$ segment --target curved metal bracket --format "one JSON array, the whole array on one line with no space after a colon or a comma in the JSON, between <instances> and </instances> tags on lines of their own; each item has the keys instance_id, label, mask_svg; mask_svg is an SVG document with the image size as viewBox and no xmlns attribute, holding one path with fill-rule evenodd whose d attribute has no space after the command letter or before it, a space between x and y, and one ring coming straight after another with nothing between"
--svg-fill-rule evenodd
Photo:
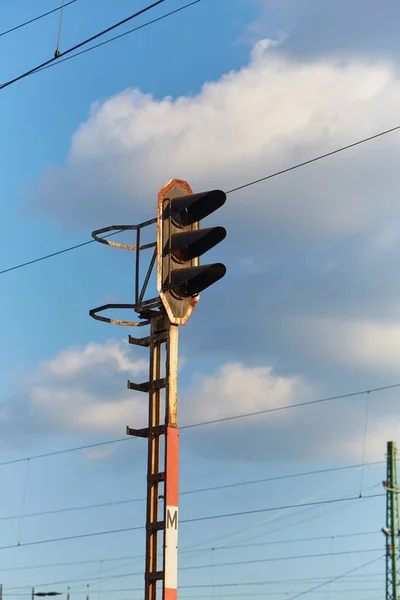
<instances>
[{"instance_id":1,"label":"curved metal bracket","mask_svg":"<svg viewBox=\"0 0 400 600\"><path fill-rule=\"evenodd\" d=\"M129 309L136 310L136 304L107 304L96 308L89 310L89 315L96 320L111 324L125 326L137 327L144 326L149 324L149 320L139 321L132 321L113 319L112 318L99 315L98 313L108 310L113 309Z\"/></svg>"},{"instance_id":2,"label":"curved metal bracket","mask_svg":"<svg viewBox=\"0 0 400 600\"><path fill-rule=\"evenodd\" d=\"M128 250L134 250L143 249L146 247L152 247L154 244L147 245L141 248L139 243L135 244L125 244L106 239L107 238L117 234L118 233L124 231L138 231L143 228L155 224L157 221L156 217L147 221L140 223L136 225L114 225L99 229L92 232L91 234L94 240L103 244L110 246ZM109 232L113 232L103 237L98 237L102 234L108 233Z\"/></svg>"},{"instance_id":3,"label":"curved metal bracket","mask_svg":"<svg viewBox=\"0 0 400 600\"><path fill-rule=\"evenodd\" d=\"M110 232L114 232L108 236L115 235L121 231L136 230L137 226L133 225L125 225L117 226L119 225L108 226L108 227L96 230L92 232L92 236L94 240L103 244L110 246L124 249L129 250L136 250L138 246L129 244L124 244L110 240L109 240L104 237L99 237L99 235L105 233Z\"/></svg>"},{"instance_id":4,"label":"curved metal bracket","mask_svg":"<svg viewBox=\"0 0 400 600\"><path fill-rule=\"evenodd\" d=\"M89 315L96 320L111 324L126 326L137 327L149 324L148 315L154 310L160 308L160 300L158 297L144 300L144 297L156 259L157 253L157 242L141 244L141 229L150 225L157 223L157 217L135 225L114 225L99 229L92 232L92 237L96 241L109 246L127 250L136 251L135 296L135 304L107 304L90 310ZM135 311L144 320L138 321L130 321L111 318L98 314L109 309L130 309ZM153 248L153 252L141 290L140 289L140 251ZM136 237L136 244L125 244L112 241L107 238L123 231L135 231Z\"/></svg>"}]
</instances>

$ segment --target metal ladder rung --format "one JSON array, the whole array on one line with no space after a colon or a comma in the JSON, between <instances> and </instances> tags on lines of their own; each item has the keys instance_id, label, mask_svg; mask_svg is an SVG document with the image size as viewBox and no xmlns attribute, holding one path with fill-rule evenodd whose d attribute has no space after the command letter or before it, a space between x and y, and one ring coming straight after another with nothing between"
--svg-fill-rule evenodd
<instances>
[{"instance_id":1,"label":"metal ladder rung","mask_svg":"<svg viewBox=\"0 0 400 600\"><path fill-rule=\"evenodd\" d=\"M147 438L150 436L159 436L165 434L166 425L159 425L149 428L149 427L137 429L128 427L127 425L126 430L126 434L129 435L138 437Z\"/></svg>"},{"instance_id":2,"label":"metal ladder rung","mask_svg":"<svg viewBox=\"0 0 400 600\"><path fill-rule=\"evenodd\" d=\"M146 382L137 384L128 380L127 385L128 389L144 392L154 391L165 388L167 383L167 378L162 378L151 382Z\"/></svg>"},{"instance_id":3,"label":"metal ladder rung","mask_svg":"<svg viewBox=\"0 0 400 600\"><path fill-rule=\"evenodd\" d=\"M146 528L149 531L159 531L163 529L164 527L164 521L156 521L158 522L150 523L148 524Z\"/></svg>"},{"instance_id":4,"label":"metal ladder rung","mask_svg":"<svg viewBox=\"0 0 400 600\"><path fill-rule=\"evenodd\" d=\"M151 581L155 581L162 580L164 577L164 571L157 571L155 572L150 572L146 574L146 578Z\"/></svg>"},{"instance_id":5,"label":"metal ladder rung","mask_svg":"<svg viewBox=\"0 0 400 600\"><path fill-rule=\"evenodd\" d=\"M159 483L165 481L165 472L160 472L150 475L149 475L147 479L149 483Z\"/></svg>"},{"instance_id":6,"label":"metal ladder rung","mask_svg":"<svg viewBox=\"0 0 400 600\"><path fill-rule=\"evenodd\" d=\"M136 338L130 335L129 335L128 339L129 343L135 345L145 347L150 347L151 343L157 342L162 343L166 343L167 339L167 334L164 330L162 332L141 338Z\"/></svg>"}]
</instances>

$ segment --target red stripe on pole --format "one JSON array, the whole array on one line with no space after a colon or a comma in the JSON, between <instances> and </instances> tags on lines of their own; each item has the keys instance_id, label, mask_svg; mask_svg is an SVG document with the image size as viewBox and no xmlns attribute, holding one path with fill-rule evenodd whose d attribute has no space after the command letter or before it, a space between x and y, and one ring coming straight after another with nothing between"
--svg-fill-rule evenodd
<instances>
[{"instance_id":1,"label":"red stripe on pole","mask_svg":"<svg viewBox=\"0 0 400 600\"><path fill-rule=\"evenodd\" d=\"M177 589L166 588L165 590L164 599L165 600L177 600Z\"/></svg>"},{"instance_id":2,"label":"red stripe on pole","mask_svg":"<svg viewBox=\"0 0 400 600\"><path fill-rule=\"evenodd\" d=\"M172 427L167 427L166 436L166 479L165 502L166 506L173 506L178 507L179 479L179 429Z\"/></svg>"}]
</instances>

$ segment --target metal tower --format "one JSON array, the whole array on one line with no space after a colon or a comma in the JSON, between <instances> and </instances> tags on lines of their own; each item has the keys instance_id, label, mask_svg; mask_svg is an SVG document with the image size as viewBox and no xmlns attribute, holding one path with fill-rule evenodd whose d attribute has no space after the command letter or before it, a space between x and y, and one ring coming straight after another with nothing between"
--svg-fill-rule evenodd
<instances>
[{"instance_id":1,"label":"metal tower","mask_svg":"<svg viewBox=\"0 0 400 600\"><path fill-rule=\"evenodd\" d=\"M395 442L389 441L387 444L387 479L382 483L386 491L386 526L382 530L386 538L386 600L399 600L399 567L400 563L399 556L399 527L400 523L399 518L399 509L397 473L397 450Z\"/></svg>"}]
</instances>

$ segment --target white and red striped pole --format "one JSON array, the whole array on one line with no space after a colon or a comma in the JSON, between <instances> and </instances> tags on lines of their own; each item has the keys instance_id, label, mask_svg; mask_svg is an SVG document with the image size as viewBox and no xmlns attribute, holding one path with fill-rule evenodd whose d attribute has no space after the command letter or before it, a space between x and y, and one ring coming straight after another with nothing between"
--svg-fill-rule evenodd
<instances>
[{"instance_id":1,"label":"white and red striped pole","mask_svg":"<svg viewBox=\"0 0 400 600\"><path fill-rule=\"evenodd\" d=\"M163 600L177 600L178 573L178 521L179 477L179 431L177 425L177 397L178 375L178 325L170 325L167 346L166 375L167 379L166 394L165 469L164 529L164 575Z\"/></svg>"}]
</instances>

